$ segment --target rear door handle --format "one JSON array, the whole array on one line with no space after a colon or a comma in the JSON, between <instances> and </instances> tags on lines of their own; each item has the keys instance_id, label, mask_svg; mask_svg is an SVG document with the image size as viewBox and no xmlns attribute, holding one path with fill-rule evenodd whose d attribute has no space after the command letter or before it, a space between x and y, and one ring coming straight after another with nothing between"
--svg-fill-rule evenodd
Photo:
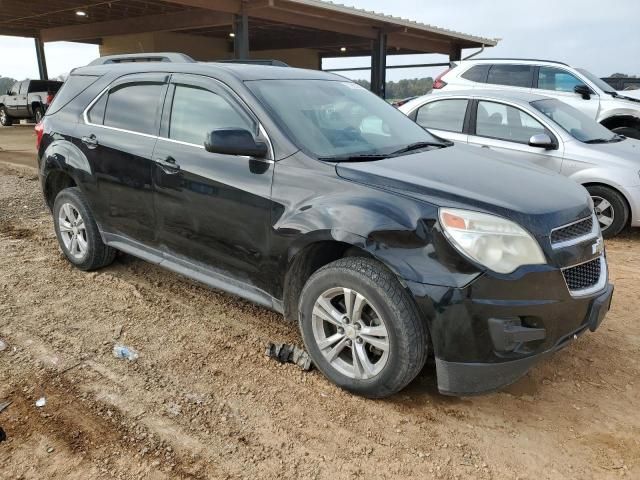
<instances>
[{"instance_id":1,"label":"rear door handle","mask_svg":"<svg viewBox=\"0 0 640 480\"><path fill-rule=\"evenodd\" d=\"M98 146L98 142L97 137L93 134L90 135L81 137L81 140L88 148L93 149L97 147Z\"/></svg>"},{"instance_id":2,"label":"rear door handle","mask_svg":"<svg viewBox=\"0 0 640 480\"><path fill-rule=\"evenodd\" d=\"M168 156L163 158L157 159L158 163L163 170L168 173L176 173L180 170L180 166L172 156Z\"/></svg>"}]
</instances>

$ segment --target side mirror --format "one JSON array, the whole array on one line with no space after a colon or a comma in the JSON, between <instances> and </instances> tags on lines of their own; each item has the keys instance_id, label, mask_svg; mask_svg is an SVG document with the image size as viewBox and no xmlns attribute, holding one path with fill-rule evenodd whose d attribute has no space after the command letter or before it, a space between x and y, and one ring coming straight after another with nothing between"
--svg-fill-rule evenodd
<instances>
[{"instance_id":1,"label":"side mirror","mask_svg":"<svg viewBox=\"0 0 640 480\"><path fill-rule=\"evenodd\" d=\"M533 147L542 148L547 149L545 150L550 150L555 148L555 144L549 135L545 133L537 134L532 136L529 140L529 146Z\"/></svg>"},{"instance_id":2,"label":"side mirror","mask_svg":"<svg viewBox=\"0 0 640 480\"><path fill-rule=\"evenodd\" d=\"M229 155L248 156L258 158L262 158L266 157L268 150L266 143L256 140L249 130L234 128L224 128L211 131L207 136L205 143L205 149L209 152Z\"/></svg>"},{"instance_id":3,"label":"side mirror","mask_svg":"<svg viewBox=\"0 0 640 480\"><path fill-rule=\"evenodd\" d=\"M588 100L591 98L592 91L589 87L583 84L579 85L574 86L574 92L582 96L583 99Z\"/></svg>"}]
</instances>

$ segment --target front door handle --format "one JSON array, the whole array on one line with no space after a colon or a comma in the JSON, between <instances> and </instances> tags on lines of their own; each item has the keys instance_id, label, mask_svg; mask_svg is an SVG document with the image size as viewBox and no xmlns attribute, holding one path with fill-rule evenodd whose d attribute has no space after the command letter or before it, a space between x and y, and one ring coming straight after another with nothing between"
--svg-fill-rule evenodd
<instances>
[{"instance_id":1,"label":"front door handle","mask_svg":"<svg viewBox=\"0 0 640 480\"><path fill-rule=\"evenodd\" d=\"M90 135L81 137L81 140L88 148L93 149L97 147L98 146L98 142L97 137L93 134Z\"/></svg>"},{"instance_id":2,"label":"front door handle","mask_svg":"<svg viewBox=\"0 0 640 480\"><path fill-rule=\"evenodd\" d=\"M482 145L481 147L483 148L490 149L491 147L487 145Z\"/></svg>"}]
</instances>

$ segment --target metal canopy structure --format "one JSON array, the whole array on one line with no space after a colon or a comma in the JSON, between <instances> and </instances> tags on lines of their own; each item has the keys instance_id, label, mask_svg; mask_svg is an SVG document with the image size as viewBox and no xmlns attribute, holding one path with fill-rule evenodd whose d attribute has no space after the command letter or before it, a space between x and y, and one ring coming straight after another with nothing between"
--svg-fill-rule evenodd
<instances>
[{"instance_id":1,"label":"metal canopy structure","mask_svg":"<svg viewBox=\"0 0 640 480\"><path fill-rule=\"evenodd\" d=\"M318 0L28 0L0 0L0 35L11 35L36 38L40 75L47 75L42 42L71 41L101 44L108 38L160 32L177 32L204 39L215 39L226 42L229 57L244 59L262 51L285 51L295 49L308 49L314 51L319 69L323 57L339 57L372 56L372 90L384 96L386 55L436 53L448 55L451 61L460 59L462 49L494 46L498 41L465 34L399 18ZM139 52L135 44L131 50Z\"/></svg>"}]
</instances>

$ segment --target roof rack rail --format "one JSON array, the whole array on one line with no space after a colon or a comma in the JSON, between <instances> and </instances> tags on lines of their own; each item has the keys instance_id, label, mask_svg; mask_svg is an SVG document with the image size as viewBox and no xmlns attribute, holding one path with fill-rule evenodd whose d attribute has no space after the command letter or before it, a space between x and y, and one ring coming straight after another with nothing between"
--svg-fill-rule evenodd
<instances>
[{"instance_id":1,"label":"roof rack rail","mask_svg":"<svg viewBox=\"0 0 640 480\"><path fill-rule=\"evenodd\" d=\"M157 53L148 53L126 54L112 55L100 57L90 63L89 66L124 63L139 62L159 62L182 63L193 63L196 61L184 53L168 52L159 52Z\"/></svg>"},{"instance_id":2,"label":"roof rack rail","mask_svg":"<svg viewBox=\"0 0 640 480\"><path fill-rule=\"evenodd\" d=\"M245 64L264 65L268 66L289 67L289 65L279 60L271 59L246 59L242 60L238 59L233 59L229 60L216 60L216 63L232 63Z\"/></svg>"},{"instance_id":3,"label":"roof rack rail","mask_svg":"<svg viewBox=\"0 0 640 480\"><path fill-rule=\"evenodd\" d=\"M566 63L558 61L552 60L539 59L523 58L488 58L482 57L484 58L478 58L468 59L471 61L517 61L540 62L544 62L557 64L567 66L571 66ZM465 62L465 58L460 61Z\"/></svg>"}]
</instances>

